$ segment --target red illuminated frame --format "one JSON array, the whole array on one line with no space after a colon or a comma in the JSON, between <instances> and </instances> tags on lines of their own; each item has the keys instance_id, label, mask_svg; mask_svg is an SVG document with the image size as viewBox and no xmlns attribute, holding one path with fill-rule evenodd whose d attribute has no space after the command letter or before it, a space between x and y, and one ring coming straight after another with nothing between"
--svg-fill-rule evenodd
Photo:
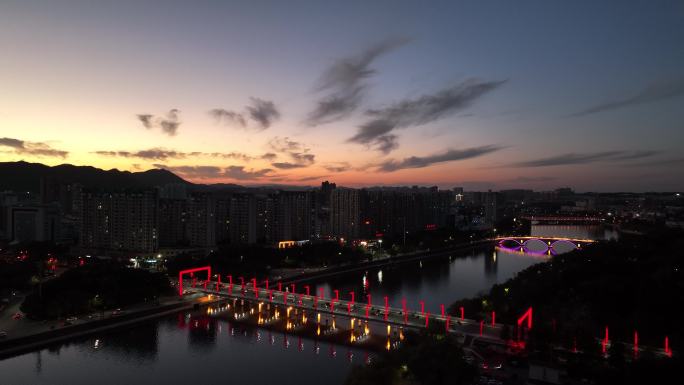
<instances>
[{"instance_id":1,"label":"red illuminated frame","mask_svg":"<svg viewBox=\"0 0 684 385\"><path fill-rule=\"evenodd\" d=\"M527 321L527 329L532 329L533 321L532 323L533 312L533 308L531 307L527 309L527 311L517 320L517 324L519 327L522 326L525 321Z\"/></svg>"},{"instance_id":2,"label":"red illuminated frame","mask_svg":"<svg viewBox=\"0 0 684 385\"><path fill-rule=\"evenodd\" d=\"M197 268L182 270L179 273L178 281L179 283L179 296L183 296L183 275L188 274L193 274L196 272L203 271L207 271L207 280L208 282L211 278L211 266L204 266L206 267L201 267Z\"/></svg>"}]
</instances>

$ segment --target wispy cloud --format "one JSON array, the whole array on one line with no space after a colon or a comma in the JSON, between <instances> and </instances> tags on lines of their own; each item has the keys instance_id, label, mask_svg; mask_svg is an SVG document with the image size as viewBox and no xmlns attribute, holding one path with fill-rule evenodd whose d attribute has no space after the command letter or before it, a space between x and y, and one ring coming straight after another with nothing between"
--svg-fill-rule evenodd
<instances>
[{"instance_id":1,"label":"wispy cloud","mask_svg":"<svg viewBox=\"0 0 684 385\"><path fill-rule=\"evenodd\" d=\"M280 119L280 112L272 101L268 101L258 98L254 97L250 98L251 104L246 107L249 117L259 124L262 130L270 127L274 121Z\"/></svg>"},{"instance_id":2,"label":"wispy cloud","mask_svg":"<svg viewBox=\"0 0 684 385\"><path fill-rule=\"evenodd\" d=\"M178 166L169 166L161 164L154 164L154 167L167 170L172 172L184 178L195 179L209 179L218 178L222 176L222 168L215 166L192 166L188 165Z\"/></svg>"},{"instance_id":3,"label":"wispy cloud","mask_svg":"<svg viewBox=\"0 0 684 385\"><path fill-rule=\"evenodd\" d=\"M192 166L188 165L178 166L169 166L161 164L155 164L154 167L165 169L177 174L182 177L192 179L212 179L225 178L237 180L258 180L270 176L273 170L268 168L264 169L247 169L243 166L234 165L225 167L209 166Z\"/></svg>"},{"instance_id":4,"label":"wispy cloud","mask_svg":"<svg viewBox=\"0 0 684 385\"><path fill-rule=\"evenodd\" d=\"M290 152L289 155L292 158L293 162L276 162L272 163L272 166L281 169L285 169L304 168L309 166L315 163L315 154L306 153Z\"/></svg>"},{"instance_id":5,"label":"wispy cloud","mask_svg":"<svg viewBox=\"0 0 684 385\"><path fill-rule=\"evenodd\" d=\"M348 171L352 168L351 165L347 162L338 162L336 163L332 163L324 165L323 164L323 168L331 172L335 173L339 173L343 172Z\"/></svg>"},{"instance_id":6,"label":"wispy cloud","mask_svg":"<svg viewBox=\"0 0 684 385\"><path fill-rule=\"evenodd\" d=\"M671 158L654 160L642 162L632 163L625 164L625 166L630 167L642 167L665 166L675 166L684 165L684 156L679 158Z\"/></svg>"},{"instance_id":7,"label":"wispy cloud","mask_svg":"<svg viewBox=\"0 0 684 385\"><path fill-rule=\"evenodd\" d=\"M240 113L221 108L216 108L209 111L209 115L215 119L217 123L230 124L236 124L243 128L247 126L246 118Z\"/></svg>"},{"instance_id":8,"label":"wispy cloud","mask_svg":"<svg viewBox=\"0 0 684 385\"><path fill-rule=\"evenodd\" d=\"M150 114L139 114L137 115L136 115L139 120L145 128L150 129L152 128L154 124L153 119L154 121L154 116Z\"/></svg>"},{"instance_id":9,"label":"wispy cloud","mask_svg":"<svg viewBox=\"0 0 684 385\"><path fill-rule=\"evenodd\" d=\"M302 164L310 165L314 163L315 161L315 155L313 154L302 152L291 152L290 155L295 162Z\"/></svg>"},{"instance_id":10,"label":"wispy cloud","mask_svg":"<svg viewBox=\"0 0 684 385\"><path fill-rule=\"evenodd\" d=\"M10 149L15 153L35 156L40 157L49 157L66 158L70 152L67 151L55 149L46 143L42 142L34 142L26 141L14 138L2 137L4 138L0 138L0 147L5 147Z\"/></svg>"},{"instance_id":11,"label":"wispy cloud","mask_svg":"<svg viewBox=\"0 0 684 385\"><path fill-rule=\"evenodd\" d=\"M300 164L289 162L275 162L270 164L276 168L285 170L290 169L303 168L309 166L305 164Z\"/></svg>"},{"instance_id":12,"label":"wispy cloud","mask_svg":"<svg viewBox=\"0 0 684 385\"><path fill-rule=\"evenodd\" d=\"M451 149L441 153L421 157L415 156L405 158L400 161L392 160L388 160L376 166L378 171L385 172L391 172L403 169L414 168L423 168L438 163L448 162L469 159L479 157L502 149L503 147L492 145L483 146L464 149L459 150Z\"/></svg>"},{"instance_id":13,"label":"wispy cloud","mask_svg":"<svg viewBox=\"0 0 684 385\"><path fill-rule=\"evenodd\" d=\"M317 125L327 123L345 118L360 106L367 88L366 80L377 72L370 66L377 58L406 44L409 40L405 38L392 38L377 43L356 55L338 60L324 72L318 81L317 91L328 91L325 95L317 101L316 107L309 114L306 122L310 125Z\"/></svg>"},{"instance_id":14,"label":"wispy cloud","mask_svg":"<svg viewBox=\"0 0 684 385\"><path fill-rule=\"evenodd\" d=\"M177 109L171 109L166 115L165 117L156 117L151 114L141 114L135 115L145 129L160 128L162 132L170 136L175 136L180 125L179 115L180 111Z\"/></svg>"},{"instance_id":15,"label":"wispy cloud","mask_svg":"<svg viewBox=\"0 0 684 385\"><path fill-rule=\"evenodd\" d=\"M269 128L274 122L280 118L281 114L274 102L255 97L250 97L250 104L244 107L244 112L238 112L233 110L222 108L215 108L208 111L209 115L214 118L217 124L236 125L242 128L252 128L260 131ZM255 123L256 127L248 125L248 118Z\"/></svg>"},{"instance_id":16,"label":"wispy cloud","mask_svg":"<svg viewBox=\"0 0 684 385\"><path fill-rule=\"evenodd\" d=\"M399 147L398 140L398 136L391 134L389 135L382 135L375 138L374 142L376 150L377 150L384 154L388 154Z\"/></svg>"},{"instance_id":17,"label":"wispy cloud","mask_svg":"<svg viewBox=\"0 0 684 385\"><path fill-rule=\"evenodd\" d=\"M300 152L308 149L300 142L293 140L288 137L280 137L276 136L270 140L268 144L271 149L275 151L280 153L289 152Z\"/></svg>"},{"instance_id":18,"label":"wispy cloud","mask_svg":"<svg viewBox=\"0 0 684 385\"><path fill-rule=\"evenodd\" d=\"M274 153L266 153L259 156L254 156L239 152L222 153L220 152L186 152L161 148L151 148L146 150L131 151L121 150L117 151L105 150L95 151L92 153L102 156L132 158L137 158L151 160L182 159L192 157L206 157L228 159L240 160L245 162L249 162L258 159L262 159L270 161L276 158Z\"/></svg>"},{"instance_id":19,"label":"wispy cloud","mask_svg":"<svg viewBox=\"0 0 684 385\"><path fill-rule=\"evenodd\" d=\"M260 169L251 169L247 170L244 166L230 166L225 168L224 173L226 177L239 180L247 180L260 179L269 176L273 170L268 168Z\"/></svg>"},{"instance_id":20,"label":"wispy cloud","mask_svg":"<svg viewBox=\"0 0 684 385\"><path fill-rule=\"evenodd\" d=\"M152 148L152 149L133 151L108 151L104 150L100 151L95 151L92 153L99 155L113 157L136 158L155 160L165 160L171 158L184 158L188 156L187 153L173 150L168 150L160 148Z\"/></svg>"},{"instance_id":21,"label":"wispy cloud","mask_svg":"<svg viewBox=\"0 0 684 385\"><path fill-rule=\"evenodd\" d=\"M684 79L676 79L665 82L656 83L651 85L637 93L626 97L602 103L568 115L572 117L589 115L622 108L665 100L683 96L684 94Z\"/></svg>"},{"instance_id":22,"label":"wispy cloud","mask_svg":"<svg viewBox=\"0 0 684 385\"><path fill-rule=\"evenodd\" d=\"M514 163L512 166L517 167L541 167L584 164L605 161L621 161L647 158L659 153L656 151L603 151L605 152L583 153L568 153L550 157Z\"/></svg>"},{"instance_id":23,"label":"wispy cloud","mask_svg":"<svg viewBox=\"0 0 684 385\"><path fill-rule=\"evenodd\" d=\"M317 175L313 176L309 176L303 177L296 179L299 182L305 182L312 181L321 180L328 177L328 175Z\"/></svg>"},{"instance_id":24,"label":"wispy cloud","mask_svg":"<svg viewBox=\"0 0 684 385\"><path fill-rule=\"evenodd\" d=\"M432 94L424 95L415 99L404 100L382 109L374 109L366 111L366 115L373 119L361 125L355 135L348 139L348 142L363 144L369 146L374 146L383 153L388 153L398 147L396 136L388 134L396 129L422 125L438 120L464 110L481 97L502 85L506 81L482 81L474 79L470 79L455 86L444 89Z\"/></svg>"},{"instance_id":25,"label":"wispy cloud","mask_svg":"<svg viewBox=\"0 0 684 385\"><path fill-rule=\"evenodd\" d=\"M291 169L307 167L315 163L315 154L310 153L310 149L302 143L292 140L288 137L274 137L269 141L269 145L272 150L276 152L290 157L293 161L289 162L273 162L271 165L276 168L281 169Z\"/></svg>"}]
</instances>

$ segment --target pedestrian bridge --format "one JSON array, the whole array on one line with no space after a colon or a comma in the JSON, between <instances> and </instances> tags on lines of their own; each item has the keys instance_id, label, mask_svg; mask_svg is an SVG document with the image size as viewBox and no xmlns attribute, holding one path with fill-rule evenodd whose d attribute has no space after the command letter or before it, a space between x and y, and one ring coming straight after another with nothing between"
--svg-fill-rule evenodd
<instances>
[{"instance_id":1,"label":"pedestrian bridge","mask_svg":"<svg viewBox=\"0 0 684 385\"><path fill-rule=\"evenodd\" d=\"M512 236L508 237L499 237L494 239L497 243L498 247L505 250L535 254L555 255L558 251L558 246L563 246L563 250L569 248L570 250L581 249L585 246L596 242L595 240L560 237L526 236Z\"/></svg>"},{"instance_id":2,"label":"pedestrian bridge","mask_svg":"<svg viewBox=\"0 0 684 385\"><path fill-rule=\"evenodd\" d=\"M491 318L475 320L465 318L464 309L460 308L460 316L452 316L446 313L445 305L441 305L439 311L435 314L426 309L423 301L419 302L414 310L410 310L406 300L401 298L401 308L390 306L390 299L386 296L382 298L384 305L372 304L370 295L366 295L363 302L356 302L355 292L343 293L345 299L341 298L339 290L332 290L332 295L325 296L322 287L319 293L311 292L309 286L303 286L297 294L295 283L284 287L279 282L275 288L269 287L267 282L246 281L240 276L240 283L233 283L230 275L228 284L215 281L199 281L194 277L178 281L187 288L181 294L201 293L210 297L214 303L219 299L248 301L255 304L254 308L259 310L258 319L273 322L280 320L288 326L312 320L321 321L321 315L332 319L332 329L335 329L335 318L339 319L337 325L352 323L352 333L355 324L358 328L363 323L373 322L386 325L388 330L423 329L430 328L496 344L506 344L500 337L501 330L505 325L496 322L496 315L492 311ZM364 337L362 330L356 338ZM325 329L331 325L321 325Z\"/></svg>"}]
</instances>

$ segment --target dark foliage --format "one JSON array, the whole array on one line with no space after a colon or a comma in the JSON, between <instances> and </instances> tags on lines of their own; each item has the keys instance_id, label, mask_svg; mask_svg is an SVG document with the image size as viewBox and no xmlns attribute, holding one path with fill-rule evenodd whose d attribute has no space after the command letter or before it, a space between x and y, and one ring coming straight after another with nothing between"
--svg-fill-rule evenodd
<instances>
[{"instance_id":1,"label":"dark foliage","mask_svg":"<svg viewBox=\"0 0 684 385\"><path fill-rule=\"evenodd\" d=\"M137 303L154 300L160 296L169 294L173 292L168 280L163 274L149 272L145 270L128 268L122 265L114 263L96 263L72 269L60 276L42 284L42 288L37 287L24 301L21 306L21 310L31 318L38 319L51 319L101 310L127 306Z\"/></svg>"},{"instance_id":2,"label":"dark foliage","mask_svg":"<svg viewBox=\"0 0 684 385\"><path fill-rule=\"evenodd\" d=\"M180 256L167 261L167 268L172 275L183 269L211 264L213 270L225 274L265 274L272 268L292 268L329 266L347 263L354 263L367 260L368 256L362 249L353 247L343 246L335 242L325 242L321 243L311 243L300 246L283 249L256 245L233 246L229 245L222 246L216 251L205 257L188 257Z\"/></svg>"},{"instance_id":3,"label":"dark foliage","mask_svg":"<svg viewBox=\"0 0 684 385\"><path fill-rule=\"evenodd\" d=\"M382 355L367 367L354 367L347 380L347 385L395 384L412 383L428 385L451 384L462 384L471 383L477 373L476 368L468 364L463 358L463 352L454 338L439 334L425 333L418 334L409 332L400 348Z\"/></svg>"},{"instance_id":4,"label":"dark foliage","mask_svg":"<svg viewBox=\"0 0 684 385\"><path fill-rule=\"evenodd\" d=\"M622 343L631 343L634 331L638 330L640 347L662 348L665 335L670 337L672 347L675 351L682 348L684 313L678 310L684 307L684 275L682 271L681 252L684 246L683 233L664 229L644 236L624 237L618 241L600 243L581 250L554 257L548 262L534 265L519 273L515 278L493 287L487 295L455 302L450 308L450 314L459 314L459 307L463 306L470 317L484 317L492 310L497 311L497 321L514 325L518 317L531 305L534 309L534 328L528 336L528 349L531 353L550 358L551 346L560 346L570 349L575 347L584 353L573 368L578 377L593 378L601 383L604 376L612 381L633 372L637 377L644 367L659 362L666 367L671 360L624 360L631 355ZM612 346L608 353L608 360L601 358L598 340L603 336L605 326L609 327Z\"/></svg>"}]
</instances>

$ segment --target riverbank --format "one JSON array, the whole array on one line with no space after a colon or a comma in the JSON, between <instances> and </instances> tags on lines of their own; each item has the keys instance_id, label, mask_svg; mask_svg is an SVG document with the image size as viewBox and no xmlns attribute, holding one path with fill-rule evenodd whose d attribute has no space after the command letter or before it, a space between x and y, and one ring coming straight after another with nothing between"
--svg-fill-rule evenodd
<instances>
[{"instance_id":1,"label":"riverbank","mask_svg":"<svg viewBox=\"0 0 684 385\"><path fill-rule=\"evenodd\" d=\"M494 241L491 239L485 239L452 246L447 248L440 249L424 250L380 259L351 265L336 266L310 271L306 271L296 274L290 276L280 277L280 281L284 284L298 283L304 281L316 280L336 275L396 264L405 263L427 258L439 257L467 249L484 245ZM295 269L300 271L302 269Z\"/></svg>"},{"instance_id":2,"label":"riverbank","mask_svg":"<svg viewBox=\"0 0 684 385\"><path fill-rule=\"evenodd\" d=\"M115 329L132 326L136 324L165 316L183 310L192 309L198 302L198 298L178 299L178 303L167 303L162 305L135 310L129 310L125 313L118 315L112 315L108 318L102 318L90 320L76 324L54 328L44 325L37 327L38 331L0 340L0 360L54 344L61 343L69 340Z\"/></svg>"},{"instance_id":3,"label":"riverbank","mask_svg":"<svg viewBox=\"0 0 684 385\"><path fill-rule=\"evenodd\" d=\"M16 321L29 324L19 331L9 330L10 336L0 341L0 359L6 358L43 347L100 332L107 331L116 328L125 327L157 318L183 310L190 309L198 302L194 299L185 297L185 299L170 298L167 303L157 306L146 305L141 310L127 309L126 313L114 316L110 313L108 318L100 318L89 320L77 320L74 325L59 326L54 323L41 322L26 320ZM421 259L443 256L469 248L482 246L492 240L482 240L437 250L427 250L351 265L338 266L296 274L282 281L285 285L306 280L319 279L346 273L395 264L405 263ZM174 301L183 301L178 303Z\"/></svg>"}]
</instances>

